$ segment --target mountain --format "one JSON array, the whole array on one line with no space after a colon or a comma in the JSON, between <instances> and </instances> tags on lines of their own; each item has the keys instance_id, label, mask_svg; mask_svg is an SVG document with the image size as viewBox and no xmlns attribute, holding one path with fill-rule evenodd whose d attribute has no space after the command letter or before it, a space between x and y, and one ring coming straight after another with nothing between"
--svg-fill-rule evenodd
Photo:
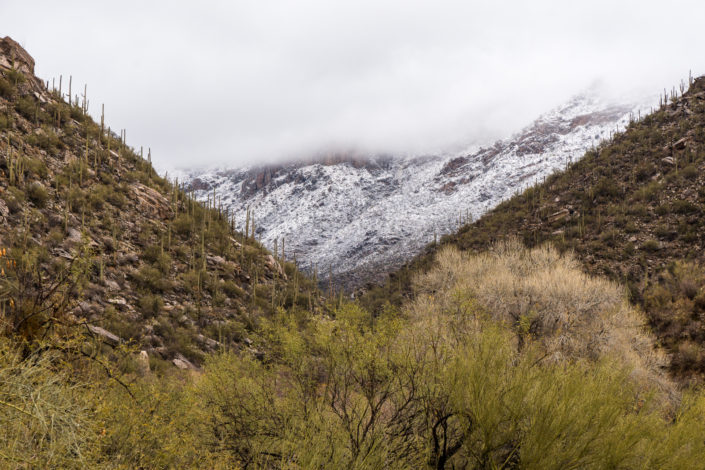
<instances>
[{"instance_id":1,"label":"mountain","mask_svg":"<svg viewBox=\"0 0 705 470\"><path fill-rule=\"evenodd\" d=\"M15 42L7 37L0 41L0 248L8 264L2 268L0 297L3 312L9 312L2 324L3 333L25 337L30 343L61 324L72 324L113 347L132 346L144 351L154 366L168 361L180 367L196 367L207 352L224 347L255 351L250 336L260 316L272 313L277 307L299 303L308 307L318 302L312 283L252 239L234 231L226 213L191 199L175 185L156 174L149 161L109 129L102 116L99 125L86 113L86 97L63 99L69 80L57 81L58 90L34 76L34 59Z\"/></svg>"},{"instance_id":2,"label":"mountain","mask_svg":"<svg viewBox=\"0 0 705 470\"><path fill-rule=\"evenodd\" d=\"M382 288L372 289L360 300L321 297L314 284L284 260L289 244L269 253L257 240L258 212L245 212L244 234L235 230L231 212L214 197L201 204L179 186L157 175L144 155L86 114L87 98L64 101L62 92L33 76L33 60L16 42L0 39L0 443L0 468L94 469L138 468L397 469L420 468L699 468L705 455L705 394L697 388L684 393L665 369L666 359L656 337L677 353L673 368L697 364L705 305L705 271L702 267L705 148L705 81L696 81L686 94L586 154L585 158L499 205L475 222L433 244ZM439 163L443 187L433 190L451 197L468 174L506 153L516 156L518 150L501 145ZM365 169L370 174L394 169L395 161L335 155L308 167ZM655 331L644 328L644 312L626 302L623 285L597 273L619 278L621 272L636 273L627 279L631 292L641 295ZM255 193L279 178L262 171L244 186Z\"/></svg>"},{"instance_id":3,"label":"mountain","mask_svg":"<svg viewBox=\"0 0 705 470\"><path fill-rule=\"evenodd\" d=\"M287 164L207 171L185 170L185 179L198 200L216 199L236 215L238 222L242 226L248 206L254 215L262 243L270 247L284 242L291 260L295 254L299 266L309 272L318 271L320 279L325 279L332 273L335 283L349 289L360 287L367 282L384 280L385 274L398 268L436 238L457 230L464 222L477 218L507 198L569 164L647 110L650 100L628 103L616 103L603 99L599 87L594 87L559 107L543 115L516 135L487 147L464 153L403 158L386 155L365 155L343 152Z\"/></svg>"},{"instance_id":4,"label":"mountain","mask_svg":"<svg viewBox=\"0 0 705 470\"><path fill-rule=\"evenodd\" d=\"M427 246L423 253L392 276L385 285L368 293L365 302L376 309L390 298L400 304L411 292L411 278L432 266L435 254L439 247L449 244L470 252L483 252L499 240L515 236L531 247L549 242L563 251L574 253L586 272L594 276L605 276L626 285L631 301L645 310L651 327L671 356L671 371L683 381L703 382L705 376L705 76L681 86L680 95L675 89L661 99L662 104L658 110L631 123L627 128L588 152L564 171L558 172L500 204L475 222L465 225L456 233L443 238L439 244Z\"/></svg>"}]
</instances>

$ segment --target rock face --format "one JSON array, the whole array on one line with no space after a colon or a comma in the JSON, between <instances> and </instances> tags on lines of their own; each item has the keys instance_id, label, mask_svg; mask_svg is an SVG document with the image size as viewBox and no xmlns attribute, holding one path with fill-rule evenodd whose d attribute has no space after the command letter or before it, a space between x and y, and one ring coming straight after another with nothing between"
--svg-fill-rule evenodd
<instances>
[{"instance_id":1,"label":"rock face","mask_svg":"<svg viewBox=\"0 0 705 470\"><path fill-rule=\"evenodd\" d=\"M44 87L41 80L34 76L34 71L35 61L27 51L15 41L9 37L0 38L0 69L11 70L15 70L22 73L27 80L26 86L31 91L37 95L41 95Z\"/></svg>"},{"instance_id":2,"label":"rock face","mask_svg":"<svg viewBox=\"0 0 705 470\"><path fill-rule=\"evenodd\" d=\"M266 246L273 247L275 239L285 239L287 257L291 259L295 253L299 265L311 273L318 264L319 278L325 280L331 271L337 284L352 288L380 279L412 257L436 237L456 230L460 223L479 216L516 192L535 183L580 157L589 149L629 122L630 115L648 111L651 100L637 100L641 103L616 104L604 101L596 91L590 91L547 113L514 136L490 146L457 154L402 158L386 156L365 156L343 153L324 156L310 161L264 167L186 172L185 178L200 199L213 198L213 190L236 217L238 227L244 227L246 207L252 208L258 235Z\"/></svg>"},{"instance_id":3,"label":"rock face","mask_svg":"<svg viewBox=\"0 0 705 470\"><path fill-rule=\"evenodd\" d=\"M29 54L29 53L16 42L9 37L0 39L0 67L11 69L13 68L25 74L34 75L34 67L35 63L33 58Z\"/></svg>"}]
</instances>

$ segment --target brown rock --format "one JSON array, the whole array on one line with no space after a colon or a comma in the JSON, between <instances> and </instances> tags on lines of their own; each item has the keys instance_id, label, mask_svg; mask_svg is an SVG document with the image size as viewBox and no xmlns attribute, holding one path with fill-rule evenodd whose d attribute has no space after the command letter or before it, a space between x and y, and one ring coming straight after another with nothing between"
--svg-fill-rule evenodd
<instances>
[{"instance_id":1,"label":"brown rock","mask_svg":"<svg viewBox=\"0 0 705 470\"><path fill-rule=\"evenodd\" d=\"M0 67L8 69L12 69L13 68L25 74L33 76L35 63L33 58L29 54L29 53L16 42L9 37L6 37L0 40Z\"/></svg>"},{"instance_id":2,"label":"brown rock","mask_svg":"<svg viewBox=\"0 0 705 470\"><path fill-rule=\"evenodd\" d=\"M550 222L554 222L566 219L570 217L570 210L566 208L552 214L548 217L548 221Z\"/></svg>"},{"instance_id":3,"label":"brown rock","mask_svg":"<svg viewBox=\"0 0 705 470\"><path fill-rule=\"evenodd\" d=\"M177 368L184 370L198 370L198 368L181 354L177 354L175 358L171 361Z\"/></svg>"},{"instance_id":4,"label":"brown rock","mask_svg":"<svg viewBox=\"0 0 705 470\"><path fill-rule=\"evenodd\" d=\"M98 336L106 343L112 346L117 346L122 340L116 335L106 330L101 327L92 325L88 325L89 331L94 335Z\"/></svg>"},{"instance_id":5,"label":"brown rock","mask_svg":"<svg viewBox=\"0 0 705 470\"><path fill-rule=\"evenodd\" d=\"M271 254L266 256L265 261L266 265L272 272L276 272L281 277L285 280L287 277L282 268L281 264L275 260Z\"/></svg>"},{"instance_id":6,"label":"brown rock","mask_svg":"<svg viewBox=\"0 0 705 470\"><path fill-rule=\"evenodd\" d=\"M172 210L166 198L156 190L139 183L135 183L132 188L139 207L144 213L164 219L172 216Z\"/></svg>"}]
</instances>

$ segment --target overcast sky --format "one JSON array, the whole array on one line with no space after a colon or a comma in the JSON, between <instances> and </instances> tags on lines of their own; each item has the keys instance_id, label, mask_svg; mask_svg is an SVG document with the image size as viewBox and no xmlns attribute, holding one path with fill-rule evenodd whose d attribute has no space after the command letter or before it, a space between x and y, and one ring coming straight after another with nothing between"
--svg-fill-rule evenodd
<instances>
[{"instance_id":1,"label":"overcast sky","mask_svg":"<svg viewBox=\"0 0 705 470\"><path fill-rule=\"evenodd\" d=\"M155 163L161 168L207 165L240 165L301 156L329 148L357 148L372 152L427 153L460 143L485 142L516 130L600 78L618 94L626 91L653 92L675 85L692 69L694 74L705 73L705 1L503 1L383 0L123 1L63 1L0 0L0 36L8 35L22 44L36 60L36 73L43 78L73 75L74 90L87 83L92 115L100 114L100 103L105 103L107 121L114 129L127 128L128 144L152 148Z\"/></svg>"}]
</instances>

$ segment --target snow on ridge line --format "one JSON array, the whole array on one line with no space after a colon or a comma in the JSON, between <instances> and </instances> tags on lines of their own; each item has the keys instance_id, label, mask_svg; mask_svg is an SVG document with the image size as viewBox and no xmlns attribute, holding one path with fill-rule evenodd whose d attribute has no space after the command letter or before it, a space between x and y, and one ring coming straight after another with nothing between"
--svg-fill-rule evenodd
<instances>
[{"instance_id":1,"label":"snow on ridge line","mask_svg":"<svg viewBox=\"0 0 705 470\"><path fill-rule=\"evenodd\" d=\"M609 137L613 131L625 128L632 116L644 115L655 101L651 96L637 104L606 103L594 94L584 94L541 116L528 127L510 138L471 153L415 158L390 159L385 165L372 168L345 163L331 164L282 165L266 184L252 185L251 177L258 169L251 167L199 172L183 172L184 181L198 181L206 188L196 191L196 197L204 200L215 191L225 205L234 213L239 227L243 229L246 207L252 208L259 237L266 246L273 247L275 239L284 239L288 258L296 257L302 269L312 271L317 266L323 280L331 269L334 277L347 287L357 287L381 274L394 270L410 259L436 237L458 230L458 218L470 215L474 220L504 200L581 157L586 151Z\"/></svg>"}]
</instances>

